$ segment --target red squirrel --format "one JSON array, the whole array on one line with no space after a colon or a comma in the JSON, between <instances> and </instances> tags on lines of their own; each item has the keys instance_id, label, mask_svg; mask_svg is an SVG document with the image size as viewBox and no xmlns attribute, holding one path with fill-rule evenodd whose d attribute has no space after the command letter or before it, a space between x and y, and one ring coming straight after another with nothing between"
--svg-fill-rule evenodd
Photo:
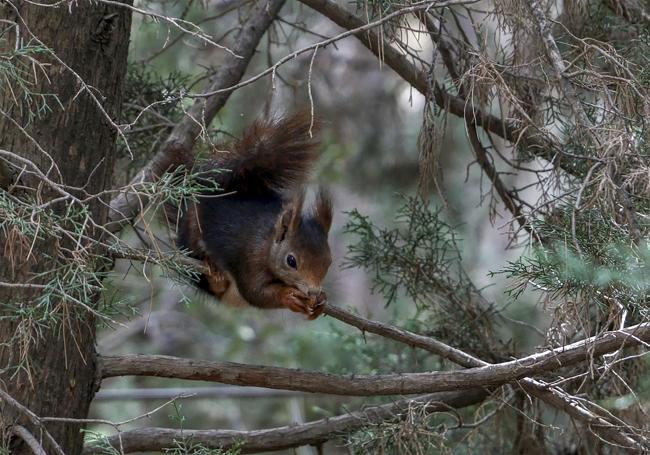
<instances>
[{"instance_id":1,"label":"red squirrel","mask_svg":"<svg viewBox=\"0 0 650 455\"><path fill-rule=\"evenodd\" d=\"M303 210L305 195L304 185L317 157L318 142L311 137L309 115L295 115L257 121L225 152L214 150L205 163L186 162L188 168L194 167L211 183L218 183L219 190L206 192L197 196L197 202L186 204L180 215L177 234L177 246L191 250L191 256L204 262L210 272L201 275L198 286L228 304L246 303L261 308L286 308L306 315L311 320L322 314L326 297L321 285L331 263L328 235L332 219L331 201L324 191L318 190L313 209Z\"/></svg>"}]
</instances>

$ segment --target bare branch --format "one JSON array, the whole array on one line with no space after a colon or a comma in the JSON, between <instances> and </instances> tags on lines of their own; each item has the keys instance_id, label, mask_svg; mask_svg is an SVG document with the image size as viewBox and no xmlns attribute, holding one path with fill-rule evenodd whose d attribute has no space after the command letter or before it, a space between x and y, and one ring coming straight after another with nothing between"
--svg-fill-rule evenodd
<instances>
[{"instance_id":1,"label":"bare branch","mask_svg":"<svg viewBox=\"0 0 650 455\"><path fill-rule=\"evenodd\" d=\"M613 424L603 417L589 410L577 400L572 397L558 387L551 387L540 381L531 378L527 378L520 384L527 393L558 409L563 411L573 418L582 423L609 443L618 445L619 447L633 453L647 453L648 442L639 442L624 432L625 428L622 426Z\"/></svg>"},{"instance_id":2,"label":"bare branch","mask_svg":"<svg viewBox=\"0 0 650 455\"><path fill-rule=\"evenodd\" d=\"M21 404L0 387L0 403L4 402L11 407L27 418L31 424L40 429L43 433L50 446L51 446L55 453L59 455L65 455L65 454L60 446L43 425L39 417L26 407ZM8 412L3 410L3 413Z\"/></svg>"},{"instance_id":3,"label":"bare branch","mask_svg":"<svg viewBox=\"0 0 650 455\"><path fill-rule=\"evenodd\" d=\"M465 367L475 367L492 365L471 355L432 338L420 335L385 324L360 317L335 306L328 304L324 312L330 316L356 327L365 332L373 333L408 345L426 350ZM623 433L620 427L612 424L603 417L592 412L571 397L559 387L553 387L531 378L525 378L517 382L524 391L557 409L565 412L574 419L584 423L606 440L614 442L625 448L638 448L640 444L629 436Z\"/></svg>"},{"instance_id":4,"label":"bare branch","mask_svg":"<svg viewBox=\"0 0 650 455\"><path fill-rule=\"evenodd\" d=\"M498 172L488 157L488 152L481 142L475 124L467 117L465 121L469 139L480 167L490 180L493 187L501 200L514 217L522 229L526 230L528 233L532 233L532 229L526 217L523 213L521 205L517 203L518 199L515 193L507 188L500 177Z\"/></svg>"},{"instance_id":5,"label":"bare branch","mask_svg":"<svg viewBox=\"0 0 650 455\"><path fill-rule=\"evenodd\" d=\"M222 88L213 92L207 92L199 96L209 96L224 92L229 92L241 88L254 82L269 74L274 74L280 66L302 54L313 51L314 53L319 49L327 46L348 37L352 35L360 35L364 32L380 27L383 24L398 17L418 12L427 11L432 9L441 8L470 3L476 3L476 0L452 0L448 1L435 3L429 2L419 2L411 6L401 8L391 13L386 15L375 21L362 24L330 38L302 48L287 55L271 66L263 71L231 87Z\"/></svg>"},{"instance_id":6,"label":"bare branch","mask_svg":"<svg viewBox=\"0 0 650 455\"><path fill-rule=\"evenodd\" d=\"M13 430L14 434L20 437L29 447L34 455L47 455L47 454L42 446L32 433L24 427L20 425L14 425Z\"/></svg>"},{"instance_id":7,"label":"bare branch","mask_svg":"<svg viewBox=\"0 0 650 455\"><path fill-rule=\"evenodd\" d=\"M648 343L650 339L650 323L643 323L626 329L608 332L560 348L497 364L477 367L459 371L373 375L339 375L268 366L256 366L226 362L217 362L162 356L136 355L118 356L104 356L99 358L101 378L120 376L150 376L218 382L235 385L242 385L320 393L363 396L428 393L503 384L544 372L551 371L605 354L621 348Z\"/></svg>"},{"instance_id":8,"label":"bare branch","mask_svg":"<svg viewBox=\"0 0 650 455\"><path fill-rule=\"evenodd\" d=\"M292 425L269 429L249 431L219 430L183 430L160 428L146 428L123 432L109 438L109 443L115 447L121 447L124 453L161 451L174 446L175 441L190 440L207 448L220 448L227 449L236 445L244 453L279 450L311 444L318 444L333 438L342 433L349 433L369 424L377 423L390 419L400 419L405 410L421 404L428 413L444 412L454 408L462 408L482 401L489 394L482 389L472 389L465 391L433 394L366 409L330 418L323 419L299 425ZM83 453L87 455L99 452L91 447L86 447Z\"/></svg>"},{"instance_id":9,"label":"bare branch","mask_svg":"<svg viewBox=\"0 0 650 455\"><path fill-rule=\"evenodd\" d=\"M528 4L543 42L547 57L551 64L551 72L557 81L564 97L568 102L577 124L579 133L583 129L596 145L602 145L602 140L599 136L594 124L589 118L571 82L566 76L567 69L559 49L551 32L550 25L538 0L530 0ZM615 189L624 214L629 224L629 234L636 243L643 241L641 228L636 218L635 209L626 190L616 183ZM584 186L589 185L589 181L585 179Z\"/></svg>"},{"instance_id":10,"label":"bare branch","mask_svg":"<svg viewBox=\"0 0 650 455\"><path fill-rule=\"evenodd\" d=\"M586 114L570 81L565 78L566 67L562 56L552 35L548 21L546 19L543 9L537 0L529 0L528 5L534 18L544 45L547 55L552 67L552 72L562 90L564 96L569 103L577 122L577 124L591 131L594 126Z\"/></svg>"},{"instance_id":11,"label":"bare branch","mask_svg":"<svg viewBox=\"0 0 650 455\"><path fill-rule=\"evenodd\" d=\"M469 367L484 366L490 364L473 356L433 338L421 335L387 324L361 317L332 304L328 303L325 308L323 313L357 328L363 332L368 332L388 338L410 346L419 348L428 351L462 366Z\"/></svg>"}]
</instances>

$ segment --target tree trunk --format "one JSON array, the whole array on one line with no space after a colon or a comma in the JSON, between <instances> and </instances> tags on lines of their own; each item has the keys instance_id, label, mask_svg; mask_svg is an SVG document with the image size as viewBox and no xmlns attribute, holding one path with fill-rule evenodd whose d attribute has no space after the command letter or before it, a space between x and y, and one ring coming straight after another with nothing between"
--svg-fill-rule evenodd
<instances>
[{"instance_id":1,"label":"tree trunk","mask_svg":"<svg viewBox=\"0 0 650 455\"><path fill-rule=\"evenodd\" d=\"M89 2L59 2L52 7L16 1L0 5L0 25L4 30L0 46L5 51L28 45L43 45L50 49L29 55L46 66L35 65L27 56L15 56L11 62L26 70L20 76L29 82L25 87L15 83L0 90L0 150L11 152L34 163L49 180L71 186L67 191L81 199L110 187L115 157L116 128L110 123L119 117L123 82L126 70L131 14L128 8ZM95 306L99 299L97 292L90 292L82 302L58 298L44 299L43 288L10 287L5 283L49 283L55 276L54 268L93 257L84 252L90 245L87 238L77 241L64 235L56 236L47 231L51 217L43 211L32 211L31 221L40 234L36 241L32 232L8 221L0 205L0 282L0 328L0 387L39 417L85 418L97 385L95 378L95 318L81 306ZM26 162L0 154L14 165L6 165L20 184L10 190L11 197L37 205L62 196L27 164L24 172L19 172ZM0 427L4 434L1 444L13 454L32 453L22 438L16 437L11 425L18 424L30 431L49 453L56 453L37 426L13 405L0 399ZM84 438L78 424L49 422L44 426L67 455L80 454ZM86 204L90 216L99 224L106 221L108 195L103 201L95 197ZM71 205L69 200L49 205L55 216L65 216ZM97 240L101 234L87 226L63 225ZM86 265L93 270L102 266L91 260ZM32 92L31 102L27 102L26 92ZM49 313L49 320L38 318ZM77 202L73 209L82 208Z\"/></svg>"}]
</instances>

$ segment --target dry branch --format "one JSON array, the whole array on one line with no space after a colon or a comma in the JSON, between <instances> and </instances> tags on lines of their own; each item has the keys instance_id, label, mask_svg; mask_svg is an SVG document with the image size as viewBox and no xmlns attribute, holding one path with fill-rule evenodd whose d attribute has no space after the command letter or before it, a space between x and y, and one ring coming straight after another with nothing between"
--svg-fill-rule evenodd
<instances>
[{"instance_id":1,"label":"dry branch","mask_svg":"<svg viewBox=\"0 0 650 455\"><path fill-rule=\"evenodd\" d=\"M111 222L109 229L113 232L119 231L125 222L131 219L139 213L147 202L137 190L138 186L155 181L169 166L174 154L191 151L203 128L209 124L228 99L232 91L217 93L211 96L198 98L182 120L176 125L162 147L144 168L134 178L124 191L111 201L109 218ZM213 92L222 88L234 86L241 78L254 54L256 47L286 0L270 0L262 2L257 2L235 37L231 53L225 56L224 60L211 78L206 92Z\"/></svg>"},{"instance_id":2,"label":"dry branch","mask_svg":"<svg viewBox=\"0 0 650 455\"><path fill-rule=\"evenodd\" d=\"M237 385L242 385L340 395L370 396L375 395L399 395L450 391L485 386L495 386L588 360L622 348L650 342L650 323L644 323L621 330L608 332L553 350L548 350L512 361L455 371L374 375L339 375L268 366L257 366L226 362L217 362L162 356L138 355L114 356L103 356L99 358L101 378L120 376L149 376L208 381Z\"/></svg>"},{"instance_id":3,"label":"dry branch","mask_svg":"<svg viewBox=\"0 0 650 455\"><path fill-rule=\"evenodd\" d=\"M523 130L519 123L506 121L483 111L474 105L471 101L467 101L460 97L452 95L436 84L433 88L434 101L441 108L460 118L469 118L486 131L494 134L514 144L519 143L523 139L535 155L548 160L553 160L554 150L553 145ZM365 46L419 92L426 96L428 90L427 73L410 62L408 57L389 44L378 44L386 42L375 30L370 30L356 36ZM367 22L341 7L332 0L299 0L304 4L320 13L342 28L350 30L363 26Z\"/></svg>"},{"instance_id":4,"label":"dry branch","mask_svg":"<svg viewBox=\"0 0 650 455\"><path fill-rule=\"evenodd\" d=\"M634 451L643 445L622 431L621 427L613 424L604 417L594 413L579 403L559 387L550 387L543 383L531 378L523 378L517 383L525 392L541 400L551 406L566 413L574 419L584 424L606 441L611 441L624 448L630 448ZM415 347L426 350L461 366L470 367L488 366L490 364L469 354L448 345L435 339L414 333L386 324L366 319L332 305L328 305L323 313L340 320L363 331L372 333Z\"/></svg>"},{"instance_id":5,"label":"dry branch","mask_svg":"<svg viewBox=\"0 0 650 455\"><path fill-rule=\"evenodd\" d=\"M551 64L552 73L559 85L565 98L568 102L577 121L577 126L593 130L594 126L588 117L582 106L577 94L569 80L564 77L566 71L566 67L560 51L551 32L550 26L547 20L542 7L537 0L529 0L528 5L534 19L543 42L547 57Z\"/></svg>"},{"instance_id":6,"label":"dry branch","mask_svg":"<svg viewBox=\"0 0 650 455\"><path fill-rule=\"evenodd\" d=\"M506 207L511 213L522 228L529 233L533 233L523 213L521 205L517 201L517 197L515 193L507 188L500 177L498 172L490 159L488 150L482 145L473 116L465 116L464 120L470 143L474 151L478 164L491 182L494 189ZM457 67L457 63L452 55L452 45L441 34L434 24L432 18L428 14L423 17L423 22L428 31L432 41L436 44L445 66L452 78L460 96L467 105L472 96L468 96L468 91L462 81L460 72Z\"/></svg>"},{"instance_id":7,"label":"dry branch","mask_svg":"<svg viewBox=\"0 0 650 455\"><path fill-rule=\"evenodd\" d=\"M21 404L5 391L0 387L0 427L2 426L4 418L12 414L7 407L10 407L19 413L25 416L28 421L36 428L38 428L49 444L53 451L58 455L65 455L59 444L47 430L41 421L40 418L29 409ZM30 441L25 440L26 433L20 435L31 448Z\"/></svg>"},{"instance_id":8,"label":"dry branch","mask_svg":"<svg viewBox=\"0 0 650 455\"><path fill-rule=\"evenodd\" d=\"M547 58L551 65L551 72L557 81L563 95L568 103L576 121L578 133L584 131L596 145L603 146L603 140L599 135L599 131L589 118L578 95L571 81L566 77L567 67L552 33L549 22L539 1L535 0L529 0L528 5L543 43ZM617 183L615 189L624 214L629 224L628 228L630 236L636 243L640 243L643 239L641 228L636 218L636 210L625 189ZM590 184L589 180L585 180L584 185Z\"/></svg>"},{"instance_id":9,"label":"dry branch","mask_svg":"<svg viewBox=\"0 0 650 455\"><path fill-rule=\"evenodd\" d=\"M472 389L467 391L438 393L388 404L329 418L298 425L292 425L269 429L249 431L219 430L182 430L162 428L145 428L124 432L109 438L109 443L114 447L121 447L125 453L160 451L174 446L174 441L189 440L196 444L200 444L208 448L230 448L236 445L245 453L286 449L311 444L319 444L335 437L339 434L352 432L364 426L392 419L399 419L402 414L412 406L423 405L427 413L444 412L454 408L462 408L482 401L488 394L482 389ZM91 447L86 447L83 454L103 453Z\"/></svg>"},{"instance_id":10,"label":"dry branch","mask_svg":"<svg viewBox=\"0 0 650 455\"><path fill-rule=\"evenodd\" d=\"M408 331L391 325L361 317L334 305L327 303L324 313L347 324L355 327L364 332L368 332L394 340L412 347L416 347L430 352L464 367L473 367L489 365L489 363L481 360L461 350L455 348L433 338Z\"/></svg>"},{"instance_id":11,"label":"dry branch","mask_svg":"<svg viewBox=\"0 0 650 455\"><path fill-rule=\"evenodd\" d=\"M34 455L47 455L46 451L32 433L24 427L20 425L14 425L13 430L14 434L22 439L27 445L30 449Z\"/></svg>"},{"instance_id":12,"label":"dry branch","mask_svg":"<svg viewBox=\"0 0 650 455\"><path fill-rule=\"evenodd\" d=\"M647 453L650 448L644 438L637 440L636 435L627 434L625 431L630 429L622 425L615 425L602 416L591 411L558 387L551 387L540 381L531 378L527 378L519 383L524 391L553 407L564 412L574 419L582 423L603 440L631 453Z\"/></svg>"}]
</instances>

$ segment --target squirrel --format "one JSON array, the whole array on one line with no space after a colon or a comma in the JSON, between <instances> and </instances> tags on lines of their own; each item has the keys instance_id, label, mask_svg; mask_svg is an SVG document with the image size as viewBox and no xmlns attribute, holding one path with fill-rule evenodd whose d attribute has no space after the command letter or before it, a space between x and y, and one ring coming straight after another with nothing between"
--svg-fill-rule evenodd
<instances>
[{"instance_id":1,"label":"squirrel","mask_svg":"<svg viewBox=\"0 0 650 455\"><path fill-rule=\"evenodd\" d=\"M331 199L321 187L317 193L312 210L303 210L305 195L304 185L317 157L318 142L311 137L312 123L308 115L299 114L256 121L245 133L242 138L231 145L229 153L214 149L207 161L199 163L186 156L184 165L189 169L194 167L205 182L218 185L218 190L205 190L192 202L187 202L181 211L177 207L173 216L177 221L176 246L191 250L190 256L203 261L208 271L200 276L198 286L226 303L235 304L246 303L259 308L286 308L306 315L311 321L322 313L327 297L321 286L332 260L328 240L332 219Z\"/></svg>"}]
</instances>

